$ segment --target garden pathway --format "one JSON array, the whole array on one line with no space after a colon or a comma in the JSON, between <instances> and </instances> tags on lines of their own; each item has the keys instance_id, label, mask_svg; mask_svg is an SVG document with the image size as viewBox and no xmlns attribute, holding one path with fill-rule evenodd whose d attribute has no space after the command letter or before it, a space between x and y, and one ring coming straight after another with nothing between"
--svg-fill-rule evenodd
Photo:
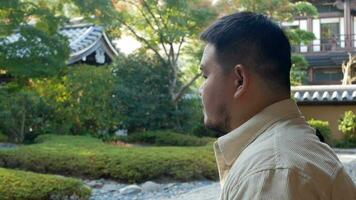
<instances>
[{"instance_id":1,"label":"garden pathway","mask_svg":"<svg viewBox=\"0 0 356 200\"><path fill-rule=\"evenodd\" d=\"M91 200L217 200L220 193L220 186L218 182L210 181L195 181L183 183L177 182L163 183L159 184L155 183L136 185L121 184L113 181L101 180L93 180L91 181L87 180L85 184L91 185L93 189ZM346 171L350 174L351 178L356 182L356 149L352 150L334 149L340 160L345 166ZM139 190L138 191L130 194L124 194L123 190L127 189L132 190L131 186ZM98 183L100 187L95 186ZM148 188L147 185L151 185Z\"/></svg>"}]
</instances>

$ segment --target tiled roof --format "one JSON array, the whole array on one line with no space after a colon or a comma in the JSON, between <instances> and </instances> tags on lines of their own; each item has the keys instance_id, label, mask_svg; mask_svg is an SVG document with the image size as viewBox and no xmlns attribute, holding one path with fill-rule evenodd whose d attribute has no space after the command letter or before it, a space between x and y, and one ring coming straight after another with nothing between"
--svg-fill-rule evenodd
<instances>
[{"instance_id":1,"label":"tiled roof","mask_svg":"<svg viewBox=\"0 0 356 200\"><path fill-rule=\"evenodd\" d=\"M67 63L71 64L80 60L101 48L111 59L118 54L116 50L111 43L104 32L102 27L91 24L79 24L77 25L67 26L60 28L59 33L67 37L69 41L70 53L70 57ZM7 42L15 42L19 39L21 35L17 33L6 38Z\"/></svg>"},{"instance_id":2,"label":"tiled roof","mask_svg":"<svg viewBox=\"0 0 356 200\"><path fill-rule=\"evenodd\" d=\"M69 41L70 51L71 49L70 58L68 64L74 63L75 62L90 54L99 48L104 49L107 54L112 58L118 54L115 48L114 48L104 32L102 27L91 24L78 24L80 25L66 26L59 30L59 33L67 37Z\"/></svg>"},{"instance_id":3,"label":"tiled roof","mask_svg":"<svg viewBox=\"0 0 356 200\"><path fill-rule=\"evenodd\" d=\"M299 103L304 103L327 104L331 103L331 104L335 103L356 104L356 85L308 85L304 86L296 86L292 87L292 97Z\"/></svg>"}]
</instances>

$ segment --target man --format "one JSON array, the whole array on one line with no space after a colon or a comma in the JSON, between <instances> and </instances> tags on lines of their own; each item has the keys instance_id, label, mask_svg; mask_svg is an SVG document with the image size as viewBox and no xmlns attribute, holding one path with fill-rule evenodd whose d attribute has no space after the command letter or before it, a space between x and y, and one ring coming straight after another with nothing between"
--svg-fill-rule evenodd
<instances>
[{"instance_id":1,"label":"man","mask_svg":"<svg viewBox=\"0 0 356 200\"><path fill-rule=\"evenodd\" d=\"M290 45L288 40L281 28L264 16L248 12L240 12L219 19L202 33L201 38L207 43L201 62L201 68L205 81L200 89L204 110L204 122L206 126L223 134L215 143L214 147L222 190L220 200L255 199L355 199L356 188L332 149L320 142L315 134L315 130L308 125L295 103L290 97L290 72L291 64Z\"/></svg>"}]
</instances>

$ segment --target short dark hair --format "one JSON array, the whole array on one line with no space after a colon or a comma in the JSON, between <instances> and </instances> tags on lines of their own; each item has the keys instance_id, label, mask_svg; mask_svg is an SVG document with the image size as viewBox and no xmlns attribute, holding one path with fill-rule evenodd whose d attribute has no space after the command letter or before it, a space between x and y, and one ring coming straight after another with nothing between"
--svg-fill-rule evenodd
<instances>
[{"instance_id":1,"label":"short dark hair","mask_svg":"<svg viewBox=\"0 0 356 200\"><path fill-rule=\"evenodd\" d=\"M204 31L201 35L202 40L215 46L218 61L223 67L225 72L230 70L237 64L242 64L249 67L262 78L270 83L274 86L285 89L290 93L290 80L291 58L291 49L289 41L282 29L275 23L263 15L250 12L240 12L222 17L215 22Z\"/></svg>"}]
</instances>

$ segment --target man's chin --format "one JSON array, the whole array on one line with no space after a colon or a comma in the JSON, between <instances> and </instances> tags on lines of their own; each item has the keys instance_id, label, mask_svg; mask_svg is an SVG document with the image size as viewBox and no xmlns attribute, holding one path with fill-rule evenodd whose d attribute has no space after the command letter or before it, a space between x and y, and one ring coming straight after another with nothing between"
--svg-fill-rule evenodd
<instances>
[{"instance_id":1,"label":"man's chin","mask_svg":"<svg viewBox=\"0 0 356 200\"><path fill-rule=\"evenodd\" d=\"M224 135L228 133L227 132L226 129L222 126L218 124L210 123L212 122L206 121L204 119L204 124L206 128L211 130L217 133L218 138L219 137Z\"/></svg>"}]
</instances>

